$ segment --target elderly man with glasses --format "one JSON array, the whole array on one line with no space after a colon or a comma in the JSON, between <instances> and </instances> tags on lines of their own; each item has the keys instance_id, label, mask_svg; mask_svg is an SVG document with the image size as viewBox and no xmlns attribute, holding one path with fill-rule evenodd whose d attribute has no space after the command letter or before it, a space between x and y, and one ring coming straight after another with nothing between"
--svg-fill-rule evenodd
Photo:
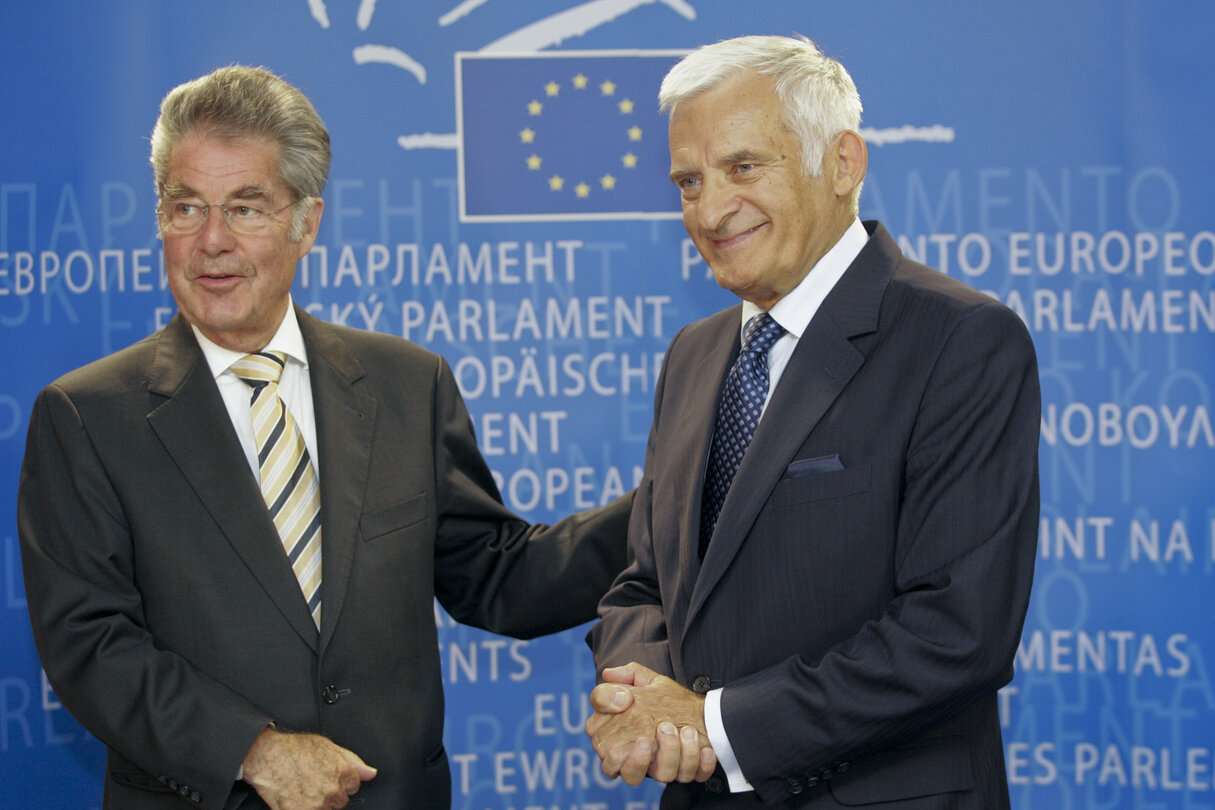
<instances>
[{"instance_id":1,"label":"elderly man with glasses","mask_svg":"<svg viewBox=\"0 0 1215 810\"><path fill-rule=\"evenodd\" d=\"M332 808L354 801L367 807L447 809L451 802L434 600L459 621L524 638L585 623L625 560L625 534L631 496L549 526L530 525L505 509L476 443L452 374L442 358L397 338L322 323L293 306L290 291L297 264L317 239L330 154L328 133L309 101L294 88L264 70L232 66L176 88L166 97L151 142L168 284L180 311L167 327L135 345L68 374L44 389L33 408L19 495L19 528L29 609L41 660L57 695L83 726L108 746L104 808Z\"/></svg>"}]
</instances>

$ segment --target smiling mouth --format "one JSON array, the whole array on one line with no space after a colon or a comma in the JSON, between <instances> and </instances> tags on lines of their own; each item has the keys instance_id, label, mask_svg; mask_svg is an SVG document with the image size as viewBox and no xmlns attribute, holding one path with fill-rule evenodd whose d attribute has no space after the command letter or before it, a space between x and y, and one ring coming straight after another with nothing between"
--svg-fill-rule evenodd
<instances>
[{"instance_id":1,"label":"smiling mouth","mask_svg":"<svg viewBox=\"0 0 1215 810\"><path fill-rule=\"evenodd\" d=\"M761 223L761 224L740 232L732 236L721 239L714 239L712 240L716 248L728 248L741 242L764 227L768 223Z\"/></svg>"},{"instance_id":2,"label":"smiling mouth","mask_svg":"<svg viewBox=\"0 0 1215 810\"><path fill-rule=\"evenodd\" d=\"M208 288L221 289L226 289L232 284L246 278L244 275L233 273L202 273L194 277L194 282Z\"/></svg>"},{"instance_id":3,"label":"smiling mouth","mask_svg":"<svg viewBox=\"0 0 1215 810\"><path fill-rule=\"evenodd\" d=\"M228 271L221 269L210 270L208 269L203 269L196 272L195 277L196 280L223 280L227 279L245 277L247 274L239 272Z\"/></svg>"}]
</instances>

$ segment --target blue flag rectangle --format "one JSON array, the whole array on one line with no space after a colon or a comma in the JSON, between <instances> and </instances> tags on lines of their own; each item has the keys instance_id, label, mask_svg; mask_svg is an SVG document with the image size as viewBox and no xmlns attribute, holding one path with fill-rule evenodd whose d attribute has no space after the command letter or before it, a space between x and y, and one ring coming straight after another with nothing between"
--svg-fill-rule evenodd
<instances>
[{"instance_id":1,"label":"blue flag rectangle","mask_svg":"<svg viewBox=\"0 0 1215 810\"><path fill-rule=\"evenodd\" d=\"M681 217L678 192L668 179L667 120L658 110L657 94L663 76L684 52L664 51L572 51L518 55L460 53L456 55L461 220L466 221L531 221L613 219L665 219Z\"/></svg>"}]
</instances>

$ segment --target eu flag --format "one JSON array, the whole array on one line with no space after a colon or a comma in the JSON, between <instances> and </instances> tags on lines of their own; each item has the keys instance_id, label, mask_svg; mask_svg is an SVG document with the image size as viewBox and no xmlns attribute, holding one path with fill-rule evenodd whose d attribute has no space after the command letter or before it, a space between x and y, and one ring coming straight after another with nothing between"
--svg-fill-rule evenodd
<instances>
[{"instance_id":1,"label":"eu flag","mask_svg":"<svg viewBox=\"0 0 1215 810\"><path fill-rule=\"evenodd\" d=\"M460 53L456 55L461 220L468 221L533 221L609 219L663 219L680 217L679 194L668 178L667 120L658 110L657 95L662 77L684 52L660 51L570 51L519 55Z\"/></svg>"}]
</instances>

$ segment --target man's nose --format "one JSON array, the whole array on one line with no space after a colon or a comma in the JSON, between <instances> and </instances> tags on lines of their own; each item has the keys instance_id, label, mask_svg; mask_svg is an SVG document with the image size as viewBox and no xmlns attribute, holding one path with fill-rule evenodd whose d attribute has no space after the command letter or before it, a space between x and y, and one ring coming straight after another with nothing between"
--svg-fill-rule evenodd
<instances>
[{"instance_id":1,"label":"man's nose","mask_svg":"<svg viewBox=\"0 0 1215 810\"><path fill-rule=\"evenodd\" d=\"M208 253L224 252L233 248L235 244L235 235L231 228L223 211L218 205L213 205L208 208L207 216L197 236L200 247Z\"/></svg>"},{"instance_id":2,"label":"man's nose","mask_svg":"<svg viewBox=\"0 0 1215 810\"><path fill-rule=\"evenodd\" d=\"M716 231L724 227L731 217L739 209L739 200L733 184L721 179L707 178L702 181L701 191L697 204L697 216L698 224L703 230Z\"/></svg>"}]
</instances>

